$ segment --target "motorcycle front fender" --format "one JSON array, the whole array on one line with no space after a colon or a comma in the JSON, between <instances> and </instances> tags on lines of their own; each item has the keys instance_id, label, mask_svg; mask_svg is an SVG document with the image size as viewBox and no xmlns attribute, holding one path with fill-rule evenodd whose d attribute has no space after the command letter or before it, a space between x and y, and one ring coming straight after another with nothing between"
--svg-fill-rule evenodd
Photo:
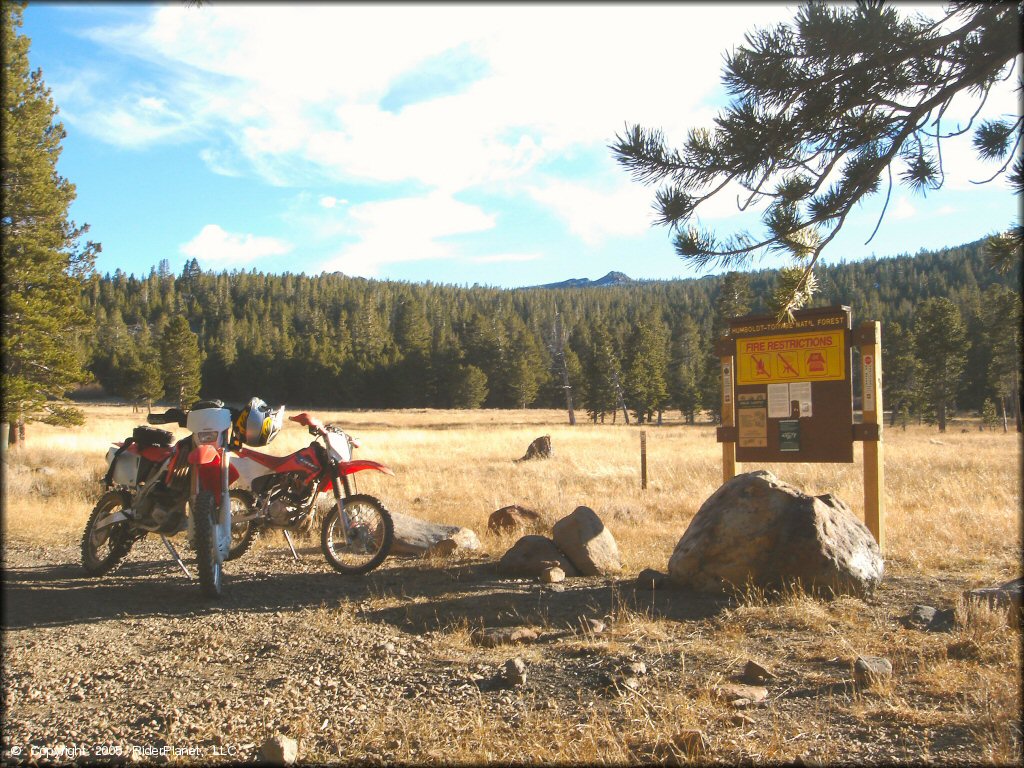
<instances>
[{"instance_id":1,"label":"motorcycle front fender","mask_svg":"<svg viewBox=\"0 0 1024 768\"><path fill-rule=\"evenodd\" d=\"M366 470L371 470L378 471L394 477L394 472L388 467L375 461L367 460L355 460L353 461L339 463L339 470L342 474L347 475Z\"/></svg>"},{"instance_id":2,"label":"motorcycle front fender","mask_svg":"<svg viewBox=\"0 0 1024 768\"><path fill-rule=\"evenodd\" d=\"M189 453L188 458L189 464L195 466L200 465L219 464L220 458L220 453L216 446L204 444L195 448Z\"/></svg>"}]
</instances>

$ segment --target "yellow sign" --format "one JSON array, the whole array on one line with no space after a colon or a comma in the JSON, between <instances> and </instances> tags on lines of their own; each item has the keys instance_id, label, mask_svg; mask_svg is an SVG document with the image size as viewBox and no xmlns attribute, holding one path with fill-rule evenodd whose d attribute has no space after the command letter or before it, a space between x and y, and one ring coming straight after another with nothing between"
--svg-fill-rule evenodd
<instances>
[{"instance_id":1,"label":"yellow sign","mask_svg":"<svg viewBox=\"0 0 1024 768\"><path fill-rule=\"evenodd\" d=\"M844 333L840 331L822 331L772 336L739 338L736 342L736 380L738 385L762 384L793 381L823 381L842 380L846 379Z\"/></svg>"}]
</instances>

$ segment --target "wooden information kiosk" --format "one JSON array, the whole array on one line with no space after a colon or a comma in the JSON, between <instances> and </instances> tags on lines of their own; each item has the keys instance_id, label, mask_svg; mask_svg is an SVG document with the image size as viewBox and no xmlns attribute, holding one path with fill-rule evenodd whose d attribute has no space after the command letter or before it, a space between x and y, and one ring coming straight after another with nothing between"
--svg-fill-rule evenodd
<instances>
[{"instance_id":1,"label":"wooden information kiosk","mask_svg":"<svg viewBox=\"0 0 1024 768\"><path fill-rule=\"evenodd\" d=\"M865 522L881 548L884 543L884 505L881 433L882 429L880 324L875 320L853 330L850 307L842 306L795 311L793 324L780 324L774 316L749 315L729 321L729 335L716 341L721 367L722 395L722 424L716 436L723 447L723 478L727 481L736 475L738 462L763 462L853 463L853 441L864 441ZM853 423L853 346L860 347L863 423Z\"/></svg>"}]
</instances>

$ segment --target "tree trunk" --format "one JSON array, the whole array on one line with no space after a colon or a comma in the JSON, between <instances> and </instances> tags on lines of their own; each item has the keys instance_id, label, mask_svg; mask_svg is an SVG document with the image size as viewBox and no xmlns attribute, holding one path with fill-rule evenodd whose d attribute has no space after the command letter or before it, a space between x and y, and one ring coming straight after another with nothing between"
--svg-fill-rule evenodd
<instances>
[{"instance_id":1,"label":"tree trunk","mask_svg":"<svg viewBox=\"0 0 1024 768\"><path fill-rule=\"evenodd\" d=\"M9 438L9 424L5 421L0 424L0 455L6 454L8 448Z\"/></svg>"},{"instance_id":2,"label":"tree trunk","mask_svg":"<svg viewBox=\"0 0 1024 768\"><path fill-rule=\"evenodd\" d=\"M1004 433L1008 433L1008 422L1006 410L1006 399L1004 396L1000 396L1000 406L1002 417L1003 429Z\"/></svg>"},{"instance_id":3,"label":"tree trunk","mask_svg":"<svg viewBox=\"0 0 1024 768\"><path fill-rule=\"evenodd\" d=\"M1016 429L1018 433L1022 432L1022 424L1021 401L1019 383L1019 371L1015 370L1013 378L1012 396L1013 400L1016 425Z\"/></svg>"},{"instance_id":4,"label":"tree trunk","mask_svg":"<svg viewBox=\"0 0 1024 768\"><path fill-rule=\"evenodd\" d=\"M940 402L937 415L938 419L938 425L940 433L944 433L946 430L946 406L944 402Z\"/></svg>"}]
</instances>

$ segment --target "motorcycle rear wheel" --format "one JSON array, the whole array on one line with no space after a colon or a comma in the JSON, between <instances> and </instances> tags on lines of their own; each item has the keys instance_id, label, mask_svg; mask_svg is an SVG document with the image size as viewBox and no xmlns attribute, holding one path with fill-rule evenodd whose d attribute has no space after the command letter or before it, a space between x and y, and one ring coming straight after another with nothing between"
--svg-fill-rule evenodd
<instances>
[{"instance_id":1,"label":"motorcycle rear wheel","mask_svg":"<svg viewBox=\"0 0 1024 768\"><path fill-rule=\"evenodd\" d=\"M206 597L218 598L222 595L223 581L223 567L217 552L216 525L219 511L214 495L208 491L201 491L196 496L192 512L195 535L196 562L201 590Z\"/></svg>"},{"instance_id":2,"label":"motorcycle rear wheel","mask_svg":"<svg viewBox=\"0 0 1024 768\"><path fill-rule=\"evenodd\" d=\"M235 521L235 514L252 515L254 503L251 494L238 488L229 492L232 505L231 545L226 560L234 560L245 554L251 547L258 535L259 529L256 520Z\"/></svg>"},{"instance_id":3,"label":"motorcycle rear wheel","mask_svg":"<svg viewBox=\"0 0 1024 768\"><path fill-rule=\"evenodd\" d=\"M95 527L98 522L117 511L130 508L131 498L130 494L124 491L108 491L98 501L91 513L86 525L81 544L83 569L91 576L99 576L114 570L123 560L130 550L133 543L129 522L125 521L116 522L101 529Z\"/></svg>"},{"instance_id":4,"label":"motorcycle rear wheel","mask_svg":"<svg viewBox=\"0 0 1024 768\"><path fill-rule=\"evenodd\" d=\"M366 574L376 568L385 560L391 549L394 537L393 521L390 514L379 500L369 495L359 494L343 499L345 515L348 519L348 531L339 514L336 504L324 519L321 534L322 550L329 564L338 572L350 575Z\"/></svg>"}]
</instances>

